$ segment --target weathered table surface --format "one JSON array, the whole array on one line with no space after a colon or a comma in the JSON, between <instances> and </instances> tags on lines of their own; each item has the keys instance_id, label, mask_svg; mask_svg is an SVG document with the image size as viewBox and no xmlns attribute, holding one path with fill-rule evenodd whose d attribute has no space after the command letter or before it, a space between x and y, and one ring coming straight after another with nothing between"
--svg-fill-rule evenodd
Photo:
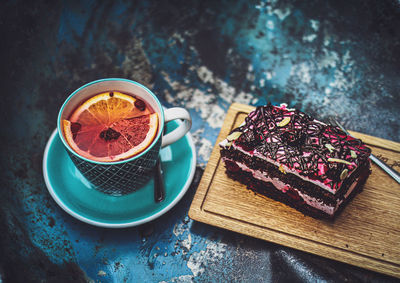
<instances>
[{"instance_id":1,"label":"weathered table surface","mask_svg":"<svg viewBox=\"0 0 400 283\"><path fill-rule=\"evenodd\" d=\"M1 130L0 251L0 282L192 282L215 282L350 281L395 282L393 278L196 222L188 218L188 210L229 106L233 102L255 105L286 102L323 120L330 116L338 116L348 129L400 142L400 81L398 77L400 70L400 4L395 1L294 1L98 1L15 1L3 2L0 7L2 98L0 105ZM198 161L194 181L184 197L170 212L149 223L125 229L109 229L94 227L76 220L63 211L50 196L44 183L41 164L45 145L56 124L58 109L69 94L84 83L106 77L121 77L139 81L153 90L165 106L182 106L189 110L193 118L192 134L195 141ZM399 171L399 162L392 164Z\"/></svg>"}]
</instances>

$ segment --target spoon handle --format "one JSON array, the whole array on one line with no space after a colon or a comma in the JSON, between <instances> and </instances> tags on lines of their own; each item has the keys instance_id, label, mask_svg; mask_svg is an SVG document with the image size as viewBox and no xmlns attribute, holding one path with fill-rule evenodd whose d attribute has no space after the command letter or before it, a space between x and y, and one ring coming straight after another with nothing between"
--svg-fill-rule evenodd
<instances>
[{"instance_id":1,"label":"spoon handle","mask_svg":"<svg viewBox=\"0 0 400 283\"><path fill-rule=\"evenodd\" d=\"M376 157L375 155L371 154L370 157L371 160L380 167L388 174L400 184L400 174L384 162Z\"/></svg>"},{"instance_id":2,"label":"spoon handle","mask_svg":"<svg viewBox=\"0 0 400 283\"><path fill-rule=\"evenodd\" d=\"M165 188L162 174L161 161L158 157L156 165L154 169L154 198L155 202L160 202L164 200L165 196Z\"/></svg>"}]
</instances>

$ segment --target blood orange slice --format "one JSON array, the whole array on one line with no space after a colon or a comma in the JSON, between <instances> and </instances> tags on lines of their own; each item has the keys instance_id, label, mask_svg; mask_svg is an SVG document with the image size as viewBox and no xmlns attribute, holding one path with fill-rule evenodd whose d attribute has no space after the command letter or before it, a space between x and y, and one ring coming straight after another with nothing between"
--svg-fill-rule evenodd
<instances>
[{"instance_id":1,"label":"blood orange slice","mask_svg":"<svg viewBox=\"0 0 400 283\"><path fill-rule=\"evenodd\" d=\"M63 130L65 138L72 149L80 155L91 160L103 162L108 162L121 160L129 158L141 152L149 146L153 141L158 129L158 117L157 113L152 113L151 109L144 102L133 97L119 92L108 92L99 94L86 101L74 111L69 120L63 120Z\"/></svg>"}]
</instances>

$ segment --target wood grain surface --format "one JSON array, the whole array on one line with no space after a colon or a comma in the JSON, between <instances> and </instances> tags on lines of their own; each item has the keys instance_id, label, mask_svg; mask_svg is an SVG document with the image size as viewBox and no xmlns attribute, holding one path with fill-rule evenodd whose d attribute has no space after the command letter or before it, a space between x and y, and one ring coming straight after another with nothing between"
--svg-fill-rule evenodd
<instances>
[{"instance_id":1,"label":"wood grain surface","mask_svg":"<svg viewBox=\"0 0 400 283\"><path fill-rule=\"evenodd\" d=\"M220 150L218 145L229 133L231 129L242 123L247 114L255 108L247 105L233 103L229 109L225 120L190 208L189 213L190 218L202 222L286 246L332 259L400 278L400 185L373 163L372 172L362 192L355 197L334 221L313 219L283 204L247 190L246 186L227 177L224 166L220 158ZM372 152L397 170L400 170L400 144L395 142L366 135L355 132L351 132L355 137L360 138L372 148Z\"/></svg>"}]
</instances>

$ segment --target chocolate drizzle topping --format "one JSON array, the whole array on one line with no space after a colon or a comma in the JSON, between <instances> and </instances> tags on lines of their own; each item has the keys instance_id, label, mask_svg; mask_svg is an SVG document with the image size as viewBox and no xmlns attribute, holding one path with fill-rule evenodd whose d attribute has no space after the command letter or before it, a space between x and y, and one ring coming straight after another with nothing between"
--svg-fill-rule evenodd
<instances>
[{"instance_id":1,"label":"chocolate drizzle topping","mask_svg":"<svg viewBox=\"0 0 400 283\"><path fill-rule=\"evenodd\" d=\"M290 111L284 107L276 107L270 104L258 107L246 117L244 125L233 130L232 132L239 131L243 133L235 142L235 144L250 152L255 150L266 157L276 161L312 179L318 179L323 181L329 178L329 184L334 190L341 181L340 176L343 170L347 169L349 173L353 170L360 164L367 161L371 151L359 140L348 136L337 127L325 124L314 119L310 116L298 110ZM329 157L343 160L353 163L350 165L338 162L327 161ZM290 117L289 123L279 128L278 124L286 117ZM331 144L333 149L329 150L324 144ZM356 158L351 154L352 149L357 154Z\"/></svg>"}]
</instances>

